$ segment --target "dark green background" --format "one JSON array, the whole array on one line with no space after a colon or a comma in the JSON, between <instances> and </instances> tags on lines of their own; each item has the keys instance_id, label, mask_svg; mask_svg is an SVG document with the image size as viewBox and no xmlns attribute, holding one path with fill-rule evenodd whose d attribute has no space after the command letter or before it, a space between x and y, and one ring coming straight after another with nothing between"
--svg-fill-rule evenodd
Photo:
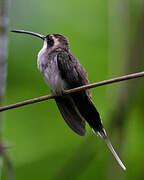
<instances>
[{"instance_id":1,"label":"dark green background","mask_svg":"<svg viewBox=\"0 0 144 180\"><path fill-rule=\"evenodd\" d=\"M129 82L100 87L91 90L94 103L101 114L105 129L120 157L128 169L124 173L115 160L102 139L94 135L87 125L87 133L86 137L81 137L72 132L67 126L61 116L53 100L43 102L7 111L5 114L4 135L4 139L11 148L9 152L15 171L16 178L21 180L30 179L38 180L43 179L76 179L80 180L93 179L131 179L143 179L144 167L143 165L144 161L143 151L144 147L143 139L144 135L143 131L144 127L143 100L143 80L141 80L136 92L131 98L133 105L126 114L123 131L123 139L121 139L123 146L121 151L116 133L119 131L119 127L114 134L110 124L110 118L115 111L122 108L118 106L118 102L121 86L127 87ZM63 0L24 0L16 0L11 2L10 7L10 24L9 31L12 29L20 29L29 30L43 34L56 33L64 34L69 39L71 52L76 56L87 71L90 82L94 82L134 72L143 71L143 64L139 65L135 70L127 70L125 65L132 53L130 49L138 35L137 30L144 7L143 1L137 0L128 1L96 0L88 0L90 1L78 0L69 1ZM8 69L7 87L5 100L5 104L9 104L50 93L50 91L37 68L37 55L42 46L42 41L37 38L25 35L9 33L9 46ZM127 103L124 108L127 112ZM132 88L127 92L131 93ZM135 83L137 80L131 80Z\"/></svg>"}]
</instances>

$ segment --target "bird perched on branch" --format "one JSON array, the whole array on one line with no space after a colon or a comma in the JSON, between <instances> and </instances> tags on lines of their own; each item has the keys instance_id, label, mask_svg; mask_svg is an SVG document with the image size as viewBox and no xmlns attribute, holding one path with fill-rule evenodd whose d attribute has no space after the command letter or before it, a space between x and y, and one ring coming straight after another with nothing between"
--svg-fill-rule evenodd
<instances>
[{"instance_id":1,"label":"bird perched on branch","mask_svg":"<svg viewBox=\"0 0 144 180\"><path fill-rule=\"evenodd\" d=\"M22 33L29 34L36 36L42 39L44 43L42 48L38 54L37 64L39 69L42 73L46 82L51 89L51 90L54 95L59 95L55 99L56 103L63 118L69 127L75 132L79 135L84 136L86 132L85 125L86 121L92 129L95 134L100 136L104 139L110 150L120 165L124 170L126 169L113 148L107 136L101 120L101 118L92 101L90 94L90 90L84 90L65 96L61 96L65 90L71 89L77 87L89 84L87 73L83 67L79 62L72 54L70 51L69 44L67 38L62 35L58 34L50 34L46 36L36 33L28 31L20 30L13 30L12 32Z\"/></svg>"}]
</instances>

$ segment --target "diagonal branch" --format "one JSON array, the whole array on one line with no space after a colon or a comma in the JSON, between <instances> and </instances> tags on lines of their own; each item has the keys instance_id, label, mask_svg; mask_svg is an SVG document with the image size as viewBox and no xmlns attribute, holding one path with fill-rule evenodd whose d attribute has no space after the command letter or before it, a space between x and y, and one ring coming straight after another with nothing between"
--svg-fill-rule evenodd
<instances>
[{"instance_id":1,"label":"diagonal branch","mask_svg":"<svg viewBox=\"0 0 144 180\"><path fill-rule=\"evenodd\" d=\"M110 84L126 80L128 80L136 78L142 77L144 76L144 72L138 72L140 73L136 73L123 76L111 79L98 82L86 85L71 89L67 90L64 92L63 96L73 93L83 90L84 90L96 87L101 86L108 84ZM6 106L0 107L0 112L10 109L16 108L22 106L35 103L43 101L50 99L53 99L57 97L58 96L54 95L50 94L50 95L43 96L27 100L13 104L11 104Z\"/></svg>"}]
</instances>

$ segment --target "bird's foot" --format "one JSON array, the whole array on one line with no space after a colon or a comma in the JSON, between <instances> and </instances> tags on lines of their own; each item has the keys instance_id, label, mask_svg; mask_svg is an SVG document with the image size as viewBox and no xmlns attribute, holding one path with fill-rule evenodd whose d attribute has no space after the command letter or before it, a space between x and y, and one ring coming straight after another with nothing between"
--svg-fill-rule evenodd
<instances>
[{"instance_id":1,"label":"bird's foot","mask_svg":"<svg viewBox=\"0 0 144 180\"><path fill-rule=\"evenodd\" d=\"M56 96L60 97L65 95L65 90L64 89L60 91L52 91L52 94Z\"/></svg>"}]
</instances>

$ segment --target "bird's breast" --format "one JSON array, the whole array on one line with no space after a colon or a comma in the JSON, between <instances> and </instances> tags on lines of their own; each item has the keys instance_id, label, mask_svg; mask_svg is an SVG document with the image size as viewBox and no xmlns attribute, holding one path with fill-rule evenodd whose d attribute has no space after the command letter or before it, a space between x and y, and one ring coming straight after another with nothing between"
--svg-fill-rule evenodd
<instances>
[{"instance_id":1,"label":"bird's breast","mask_svg":"<svg viewBox=\"0 0 144 180\"><path fill-rule=\"evenodd\" d=\"M51 58L45 55L42 51L43 50L41 50L38 55L38 58L37 62L38 68L43 74L45 80L48 85L51 89L53 93L57 94L61 94L66 88L67 90L67 85L65 81L62 79L61 74L58 67L57 62L57 55L53 57L51 57Z\"/></svg>"}]
</instances>

